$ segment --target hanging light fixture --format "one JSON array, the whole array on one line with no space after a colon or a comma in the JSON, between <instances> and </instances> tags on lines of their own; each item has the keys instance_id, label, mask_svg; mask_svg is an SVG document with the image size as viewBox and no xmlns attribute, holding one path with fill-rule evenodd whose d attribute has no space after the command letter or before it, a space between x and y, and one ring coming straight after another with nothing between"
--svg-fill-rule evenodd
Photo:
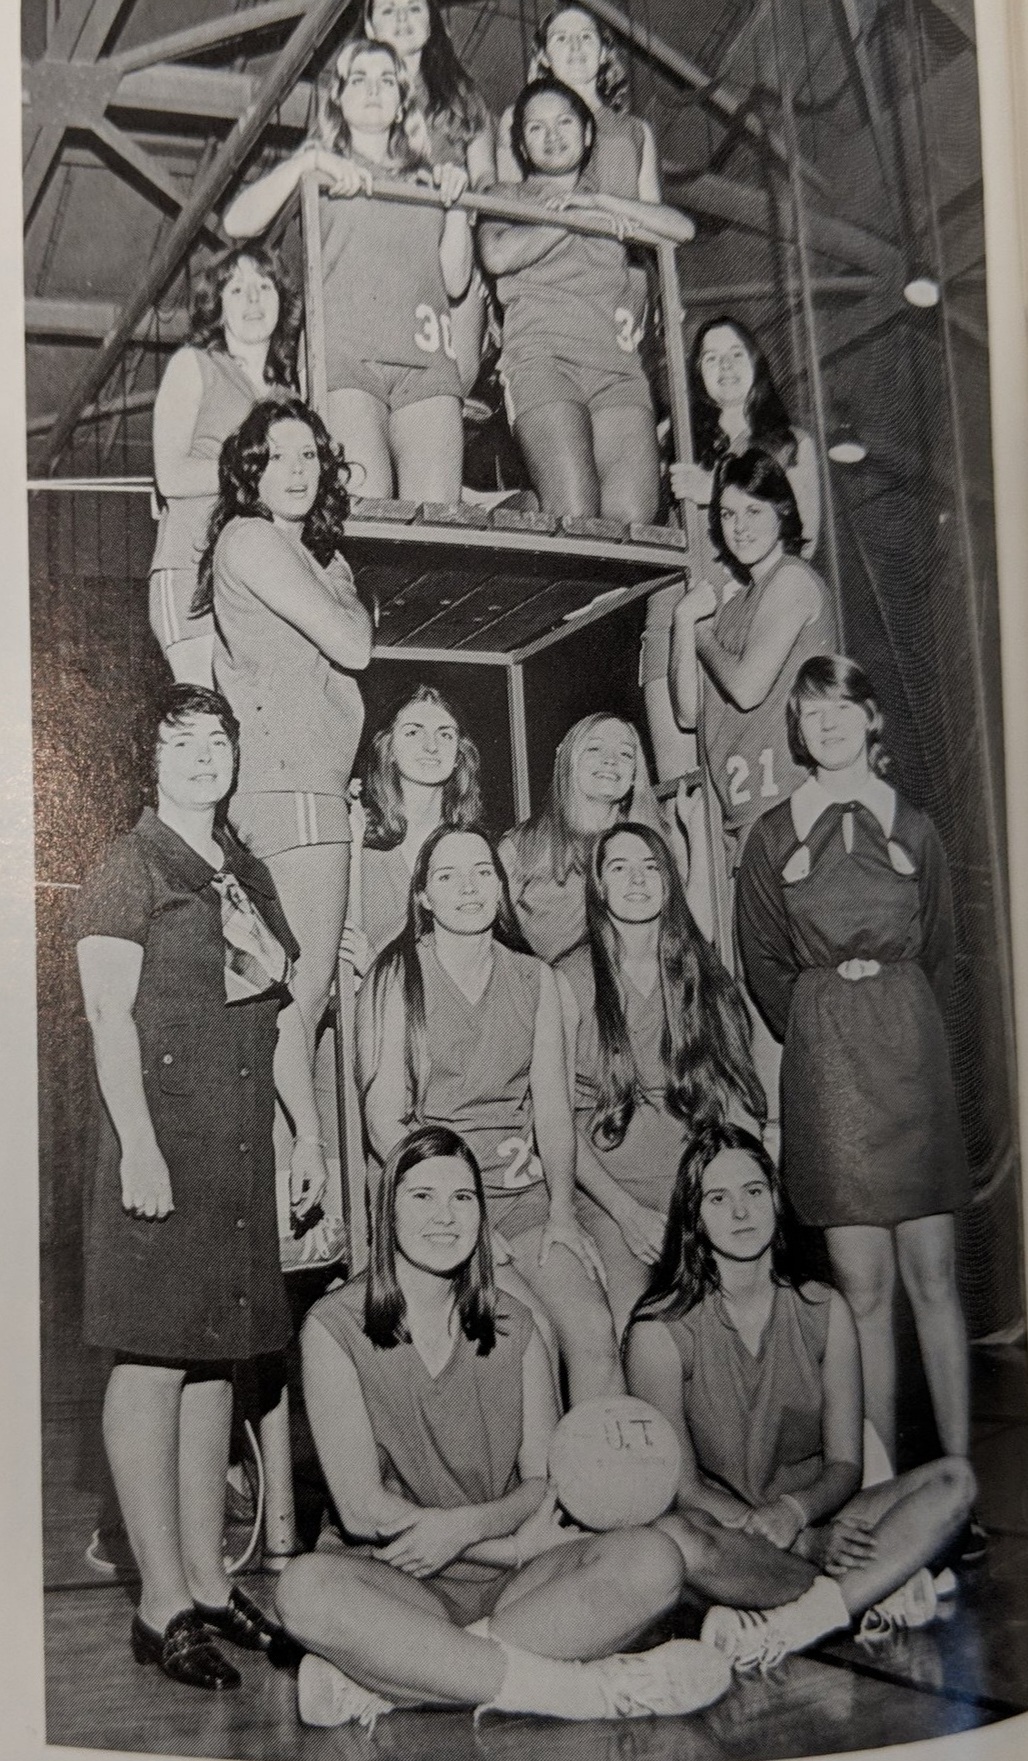
<instances>
[{"instance_id":1,"label":"hanging light fixture","mask_svg":"<svg viewBox=\"0 0 1028 1761\"><path fill-rule=\"evenodd\" d=\"M846 466L861 464L867 458L867 447L852 423L847 420L839 423L830 431L827 449L829 459L835 463Z\"/></svg>"},{"instance_id":2,"label":"hanging light fixture","mask_svg":"<svg viewBox=\"0 0 1028 1761\"><path fill-rule=\"evenodd\" d=\"M911 306L921 309L929 309L937 306L941 298L941 285L936 275L926 265L917 265L908 277L903 286L903 296Z\"/></svg>"}]
</instances>

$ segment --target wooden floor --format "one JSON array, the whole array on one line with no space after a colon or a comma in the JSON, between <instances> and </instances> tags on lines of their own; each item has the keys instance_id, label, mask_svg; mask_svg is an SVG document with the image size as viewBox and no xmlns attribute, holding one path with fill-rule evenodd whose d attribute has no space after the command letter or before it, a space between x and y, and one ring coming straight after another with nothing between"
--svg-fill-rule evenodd
<instances>
[{"instance_id":1,"label":"wooden floor","mask_svg":"<svg viewBox=\"0 0 1028 1761\"><path fill-rule=\"evenodd\" d=\"M358 1761L394 1754L406 1761L451 1761L535 1757L542 1761L748 1761L870 1748L964 1731L1028 1710L1028 1375L1023 1351L1011 1347L975 1351L974 1461L981 1482L980 1514L992 1533L986 1562L962 1576L959 1593L942 1622L869 1651L852 1640L826 1645L815 1657L792 1658L771 1678L739 1681L720 1704L689 1720L665 1719L611 1726L493 1717L474 1728L469 1713L393 1714L379 1722L373 1744L360 1730L304 1730L295 1719L295 1681L242 1652L231 1653L245 1675L242 1692L221 1696L197 1693L133 1663L127 1644L132 1587L100 1578L84 1563L83 1552L96 1519L101 1472L98 1441L99 1367L55 1326L44 1361L44 1487L48 1742L56 1744L189 1756ZM271 1608L274 1580L258 1573L247 1578L248 1591Z\"/></svg>"}]
</instances>

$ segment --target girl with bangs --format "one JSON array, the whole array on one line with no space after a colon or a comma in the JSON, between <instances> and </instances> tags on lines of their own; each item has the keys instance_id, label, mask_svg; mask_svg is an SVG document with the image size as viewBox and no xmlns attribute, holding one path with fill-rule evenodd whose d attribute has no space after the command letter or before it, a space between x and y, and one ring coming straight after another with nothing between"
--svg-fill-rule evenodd
<instances>
[{"instance_id":1,"label":"girl with bangs","mask_svg":"<svg viewBox=\"0 0 1028 1761\"><path fill-rule=\"evenodd\" d=\"M209 613L198 616L192 610L200 560L218 488L218 463L221 446L257 401L294 388L301 306L275 254L255 244L226 251L205 269L196 283L190 316L190 339L168 361L155 399L153 421L154 474L161 506L157 540L150 573L150 623L176 680L212 687L213 622Z\"/></svg>"},{"instance_id":2,"label":"girl with bangs","mask_svg":"<svg viewBox=\"0 0 1028 1761\"><path fill-rule=\"evenodd\" d=\"M767 1105L750 1053L751 1032L743 995L695 924L667 844L651 827L629 821L604 831L594 845L586 882L587 941L563 957L556 969L573 1078L577 1135L577 1182L588 1196L583 1217L603 1256L616 1330L619 1336L661 1250L669 1202L684 1145L694 1133L730 1116L763 1124Z\"/></svg>"},{"instance_id":3,"label":"girl with bangs","mask_svg":"<svg viewBox=\"0 0 1028 1761\"><path fill-rule=\"evenodd\" d=\"M775 1037L782 1041L783 1175L801 1221L824 1229L835 1276L856 1317L867 1411L893 1463L896 1455L896 1344L893 1308L897 1270L910 1300L943 1451L966 1457L969 1446L969 1368L965 1327L956 1276L954 1213L969 1200L970 1182L941 1014L955 974L953 907L945 855L935 826L888 782L882 715L870 681L853 660L820 654L798 670L787 703L788 735L794 762L808 773L798 789L755 824L743 856L737 892L737 928L748 985Z\"/></svg>"},{"instance_id":4,"label":"girl with bangs","mask_svg":"<svg viewBox=\"0 0 1028 1761\"><path fill-rule=\"evenodd\" d=\"M552 963L585 938L585 885L593 842L601 832L628 819L661 831L661 815L650 784L639 736L631 723L602 711L585 716L568 730L557 747L550 786L540 811L506 834L498 847L518 920L529 945L540 958ZM688 809L684 795L676 810Z\"/></svg>"},{"instance_id":5,"label":"girl with bangs","mask_svg":"<svg viewBox=\"0 0 1028 1761\"><path fill-rule=\"evenodd\" d=\"M358 1073L370 1146L381 1164L412 1123L449 1125L467 1140L482 1171L489 1219L501 1261L500 1282L551 1324L565 1361L572 1401L619 1391L621 1382L611 1317L603 1292L603 1267L574 1209L575 1143L559 997L552 971L528 951L512 909L502 869L485 833L439 826L420 848L413 875L404 931L379 955L359 993L357 1012Z\"/></svg>"},{"instance_id":6,"label":"girl with bangs","mask_svg":"<svg viewBox=\"0 0 1028 1761\"><path fill-rule=\"evenodd\" d=\"M365 767L361 798L351 804L351 823L354 834L354 862L360 853L360 912L354 910L344 933L342 950L361 977L374 957L401 932L406 918L412 873L424 839L442 823L461 830L476 825L481 817L478 751L445 697L433 686L421 684L399 702L372 739ZM357 884L352 901L357 904Z\"/></svg>"},{"instance_id":7,"label":"girl with bangs","mask_svg":"<svg viewBox=\"0 0 1028 1761\"><path fill-rule=\"evenodd\" d=\"M357 40L344 45L321 99L317 138L238 195L223 218L226 230L235 238L263 232L306 174L314 174L330 199L320 204L329 429L360 473L357 485L365 498L408 497L418 502L456 502L460 497L462 454L461 390L449 314L450 301L465 294L473 268L467 214L452 205L467 186L467 172L452 162L429 167L427 131L399 56L386 43ZM437 189L444 208L370 199L374 175L428 182Z\"/></svg>"}]
</instances>

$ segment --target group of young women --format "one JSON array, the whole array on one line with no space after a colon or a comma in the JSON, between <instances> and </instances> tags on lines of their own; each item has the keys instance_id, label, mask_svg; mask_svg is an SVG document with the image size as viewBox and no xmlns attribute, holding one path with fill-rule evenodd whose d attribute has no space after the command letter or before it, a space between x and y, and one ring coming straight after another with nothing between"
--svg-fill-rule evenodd
<instances>
[{"instance_id":1,"label":"group of young women","mask_svg":"<svg viewBox=\"0 0 1028 1761\"><path fill-rule=\"evenodd\" d=\"M462 394L474 376L484 308L461 192L496 176L490 117L456 60L433 0L368 0L364 38L343 48L322 94L318 140L237 197L228 220L240 237L262 230L307 171L329 191L323 245L333 312L327 425L296 395L296 307L274 259L253 243L231 250L203 282L192 345L171 361L155 414L155 472L165 504L152 583L152 615L176 678L144 731L155 801L80 892L74 930L104 1116L87 1237L86 1338L115 1354L103 1415L108 1457L141 1582L133 1653L198 1688L240 1685L217 1637L299 1665L300 1715L310 1723L372 1722L398 1706L452 1704L584 1719L687 1712L726 1691L730 1668L768 1664L860 1619L866 1636L928 1621L952 1580L932 1572L970 1514L967 1354L954 1271L953 1216L969 1187L940 1017L953 965L953 912L938 834L889 784L880 710L866 675L839 654L834 605L810 561L819 528L818 474L809 439L791 425L754 338L734 319L704 325L692 351L699 465L673 467L674 492L708 507L712 555L703 579L651 606L644 653L647 709L659 769L691 728L721 806L744 987L705 936L708 839L697 794L658 808L638 730L602 709L567 730L540 811L494 842L474 744L454 707L427 683L407 693L366 745L360 802L352 791L373 629L342 552L349 491L453 499ZM499 129L506 188L552 208L553 226L489 222L479 245L505 311L504 374L530 471L569 510L651 517L657 468L648 390L637 356L646 292L621 243L624 225L680 226L660 204L652 135L625 111L611 47L589 12L568 6L540 26L532 78ZM274 1164L287 1164L292 1226L304 1230L326 1192L326 1136L313 1083L314 1056L340 949L357 983L356 1071L368 1157L369 1271L321 1297L303 1327L304 1394L332 1512L316 1551L286 1564L275 1621L225 1575L221 1533L235 1366L249 1360L274 1386L291 1329L277 1253ZM545 1465L560 1406L627 1389L664 1411L681 1442L682 1473L673 1509L657 1526L589 1535L560 1520ZM894 1266L911 1295L943 1456L912 1472L865 1484L864 1411L895 1468ZM687 1591L708 1608L698 1639L622 1654ZM379 171L430 179L443 204L414 208L365 200ZM836 1290L801 1278L792 1213L825 1231ZM376 279L388 262L414 277L419 326L398 346L405 287ZM610 239L568 233L555 217L577 209L612 218ZM781 1173L764 1145L781 1096Z\"/></svg>"}]
</instances>

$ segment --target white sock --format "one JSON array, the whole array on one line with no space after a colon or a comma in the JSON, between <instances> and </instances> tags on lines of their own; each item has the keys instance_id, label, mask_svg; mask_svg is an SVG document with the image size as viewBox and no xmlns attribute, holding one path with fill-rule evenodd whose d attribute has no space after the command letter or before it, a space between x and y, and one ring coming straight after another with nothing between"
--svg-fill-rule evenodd
<instances>
[{"instance_id":1,"label":"white sock","mask_svg":"<svg viewBox=\"0 0 1028 1761\"><path fill-rule=\"evenodd\" d=\"M837 1580L825 1575L819 1575L809 1589L793 1602L788 1604L790 1633L810 1633L802 1642L806 1645L813 1644L830 1633L848 1627L851 1619Z\"/></svg>"},{"instance_id":2,"label":"white sock","mask_svg":"<svg viewBox=\"0 0 1028 1761\"><path fill-rule=\"evenodd\" d=\"M494 1639L504 1655L505 1673L499 1690L493 1700L479 1707L475 1715L485 1711L522 1712L573 1720L592 1720L609 1716L608 1699L604 1692L604 1684L594 1665L542 1657Z\"/></svg>"}]
</instances>

